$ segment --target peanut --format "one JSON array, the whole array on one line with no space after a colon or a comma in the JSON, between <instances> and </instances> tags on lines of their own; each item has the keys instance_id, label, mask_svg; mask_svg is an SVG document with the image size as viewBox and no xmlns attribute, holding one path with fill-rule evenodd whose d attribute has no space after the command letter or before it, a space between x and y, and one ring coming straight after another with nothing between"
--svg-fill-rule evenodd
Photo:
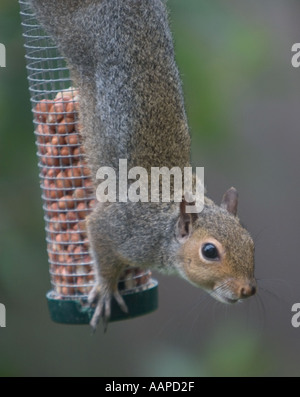
<instances>
[{"instance_id":1,"label":"peanut","mask_svg":"<svg viewBox=\"0 0 300 397\"><path fill-rule=\"evenodd\" d=\"M79 136L76 134L73 134L69 135L65 137L65 142L66 140L67 144L72 145L79 145ZM77 149L79 150L78 147Z\"/></svg>"},{"instance_id":2,"label":"peanut","mask_svg":"<svg viewBox=\"0 0 300 397\"><path fill-rule=\"evenodd\" d=\"M46 122L47 116L47 115L50 111L52 105L52 101L51 101L44 99L37 104L33 111L35 117L37 121L44 123Z\"/></svg>"},{"instance_id":3,"label":"peanut","mask_svg":"<svg viewBox=\"0 0 300 397\"><path fill-rule=\"evenodd\" d=\"M54 135L51 141L51 143L52 145L61 146L65 144L65 138L62 136Z\"/></svg>"},{"instance_id":4,"label":"peanut","mask_svg":"<svg viewBox=\"0 0 300 397\"><path fill-rule=\"evenodd\" d=\"M73 179L72 180L72 181L75 187L79 187L82 186L83 182L82 174L81 173L81 169L77 167L73 167L75 168L69 168L66 172L68 177Z\"/></svg>"},{"instance_id":5,"label":"peanut","mask_svg":"<svg viewBox=\"0 0 300 397\"><path fill-rule=\"evenodd\" d=\"M63 118L65 113L63 103L59 102L57 102L53 104L51 108L51 111L47 118L47 123L59 123Z\"/></svg>"},{"instance_id":6,"label":"peanut","mask_svg":"<svg viewBox=\"0 0 300 397\"><path fill-rule=\"evenodd\" d=\"M72 225L74 222L78 221L78 217L76 213L71 211L67 212L66 216L66 220Z\"/></svg>"},{"instance_id":7,"label":"peanut","mask_svg":"<svg viewBox=\"0 0 300 397\"><path fill-rule=\"evenodd\" d=\"M57 128L57 132L60 134L67 134L75 130L75 124L73 118L67 117L60 122Z\"/></svg>"},{"instance_id":8,"label":"peanut","mask_svg":"<svg viewBox=\"0 0 300 397\"><path fill-rule=\"evenodd\" d=\"M71 189L72 186L70 180L66 178L66 176L64 172L62 170L58 175L57 173L57 178L55 182L57 188L59 189L63 189L67 190Z\"/></svg>"},{"instance_id":9,"label":"peanut","mask_svg":"<svg viewBox=\"0 0 300 397\"><path fill-rule=\"evenodd\" d=\"M82 202L78 204L76 209L77 209L78 216L82 219L83 219L88 215L89 211L89 210L85 203L83 202Z\"/></svg>"},{"instance_id":10,"label":"peanut","mask_svg":"<svg viewBox=\"0 0 300 397\"><path fill-rule=\"evenodd\" d=\"M59 208L63 210L70 209L74 208L74 202L72 198L72 196L68 195L61 197L58 203Z\"/></svg>"},{"instance_id":11,"label":"peanut","mask_svg":"<svg viewBox=\"0 0 300 397\"><path fill-rule=\"evenodd\" d=\"M74 199L79 200L85 200L87 197L86 190L85 190L81 188L77 188L74 192L73 195Z\"/></svg>"},{"instance_id":12,"label":"peanut","mask_svg":"<svg viewBox=\"0 0 300 397\"><path fill-rule=\"evenodd\" d=\"M70 241L70 237L69 233L60 233L62 234L57 234L55 239L57 243L62 244L68 243Z\"/></svg>"}]
</instances>

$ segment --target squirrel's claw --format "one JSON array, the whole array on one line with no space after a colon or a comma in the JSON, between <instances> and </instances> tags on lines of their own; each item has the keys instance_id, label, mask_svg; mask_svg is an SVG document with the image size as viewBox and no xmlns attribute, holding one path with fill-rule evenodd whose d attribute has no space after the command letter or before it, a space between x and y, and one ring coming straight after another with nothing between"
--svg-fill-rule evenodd
<instances>
[{"instance_id":1,"label":"squirrel's claw","mask_svg":"<svg viewBox=\"0 0 300 397\"><path fill-rule=\"evenodd\" d=\"M102 302L98 301L97 305L94 312L93 316L90 322L90 325L92 328L94 334L95 332L101 316L103 306L102 308Z\"/></svg>"},{"instance_id":2,"label":"squirrel's claw","mask_svg":"<svg viewBox=\"0 0 300 397\"><path fill-rule=\"evenodd\" d=\"M98 302L100 294L100 286L96 284L89 293L88 297L88 301L89 305L96 304Z\"/></svg>"},{"instance_id":3,"label":"squirrel's claw","mask_svg":"<svg viewBox=\"0 0 300 397\"><path fill-rule=\"evenodd\" d=\"M121 295L117 289L113 294L108 292L104 294L101 291L101 286L95 285L91 291L88 297L88 301L90 305L96 304L95 310L92 318L90 324L94 333L101 318L102 317L104 328L104 332L106 332L108 324L111 314L111 303L112 295L115 299L123 312L128 313L128 309L126 303Z\"/></svg>"},{"instance_id":4,"label":"squirrel's claw","mask_svg":"<svg viewBox=\"0 0 300 397\"><path fill-rule=\"evenodd\" d=\"M94 313L92 318L90 322L90 326L92 327L94 333L96 330L99 322L101 317L102 317L104 328L104 332L106 332L111 313L111 294L106 294L101 296L101 295L98 291L97 295L92 289L89 299L90 303L95 303L95 301L97 301ZM99 287L97 288L99 292L100 291Z\"/></svg>"},{"instance_id":5,"label":"squirrel's claw","mask_svg":"<svg viewBox=\"0 0 300 397\"><path fill-rule=\"evenodd\" d=\"M114 297L121 309L124 313L128 313L128 308L123 298L119 292L118 290L116 291L115 291L113 295Z\"/></svg>"}]
</instances>

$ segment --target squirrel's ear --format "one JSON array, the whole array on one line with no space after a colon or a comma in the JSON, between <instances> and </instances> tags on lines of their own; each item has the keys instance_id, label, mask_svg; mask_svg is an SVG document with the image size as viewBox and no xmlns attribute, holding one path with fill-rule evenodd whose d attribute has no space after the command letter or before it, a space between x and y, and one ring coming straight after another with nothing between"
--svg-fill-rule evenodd
<instances>
[{"instance_id":1,"label":"squirrel's ear","mask_svg":"<svg viewBox=\"0 0 300 397\"><path fill-rule=\"evenodd\" d=\"M180 204L180 216L176 225L176 232L175 230L177 240L181 243L183 243L189 238L191 234L193 229L193 225L194 221L198 218L198 214L192 213L187 213L186 210L186 206L196 205L194 204L196 203L187 203L184 197L182 201Z\"/></svg>"},{"instance_id":2,"label":"squirrel's ear","mask_svg":"<svg viewBox=\"0 0 300 397\"><path fill-rule=\"evenodd\" d=\"M235 216L237 215L238 201L238 194L237 190L233 187L231 187L224 195L222 200L221 207L222 208L226 209L227 211Z\"/></svg>"}]
</instances>

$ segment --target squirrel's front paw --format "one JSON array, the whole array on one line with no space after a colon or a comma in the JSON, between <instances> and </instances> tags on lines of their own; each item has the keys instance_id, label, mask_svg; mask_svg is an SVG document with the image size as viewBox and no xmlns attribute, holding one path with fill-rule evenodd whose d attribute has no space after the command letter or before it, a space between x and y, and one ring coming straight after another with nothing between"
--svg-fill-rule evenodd
<instances>
[{"instance_id":1,"label":"squirrel's front paw","mask_svg":"<svg viewBox=\"0 0 300 397\"><path fill-rule=\"evenodd\" d=\"M114 297L122 310L126 313L128 313L128 309L126 304L123 298L117 289L113 292L108 291L98 284L99 285L95 285L89 294L88 301L91 306L96 304L94 313L92 318L90 324L94 331L96 330L98 324L101 317L102 317L104 327L104 331L106 331L107 327L111 314L111 303L112 297Z\"/></svg>"}]
</instances>

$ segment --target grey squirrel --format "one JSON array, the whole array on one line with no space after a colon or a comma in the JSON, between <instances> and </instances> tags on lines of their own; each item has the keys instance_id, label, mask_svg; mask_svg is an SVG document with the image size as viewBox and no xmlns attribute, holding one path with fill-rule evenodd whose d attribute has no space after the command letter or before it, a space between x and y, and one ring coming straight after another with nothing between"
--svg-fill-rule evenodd
<instances>
[{"instance_id":1,"label":"grey squirrel","mask_svg":"<svg viewBox=\"0 0 300 397\"><path fill-rule=\"evenodd\" d=\"M73 80L80 93L80 119L86 155L95 183L97 170L103 166L118 169L120 159L127 159L129 168L140 166L150 172L151 167L190 167L190 136L184 105L181 82L175 61L172 37L169 27L166 6L162 0L29 0L39 21L52 37L69 64ZM166 273L177 274L196 286L201 287L218 300L225 303L233 303L256 294L256 284L254 273L254 243L247 230L241 226L237 213L238 195L235 189L231 188L224 195L220 207L206 197L203 211L198 214L187 214L185 198L181 203L99 202L87 221L87 229L97 276L96 284L89 295L89 303L97 305L90 325L95 329L100 318L106 323L110 316L111 298L115 298L122 310L127 311L127 307L117 287L120 274L126 265L150 268Z\"/></svg>"}]
</instances>

